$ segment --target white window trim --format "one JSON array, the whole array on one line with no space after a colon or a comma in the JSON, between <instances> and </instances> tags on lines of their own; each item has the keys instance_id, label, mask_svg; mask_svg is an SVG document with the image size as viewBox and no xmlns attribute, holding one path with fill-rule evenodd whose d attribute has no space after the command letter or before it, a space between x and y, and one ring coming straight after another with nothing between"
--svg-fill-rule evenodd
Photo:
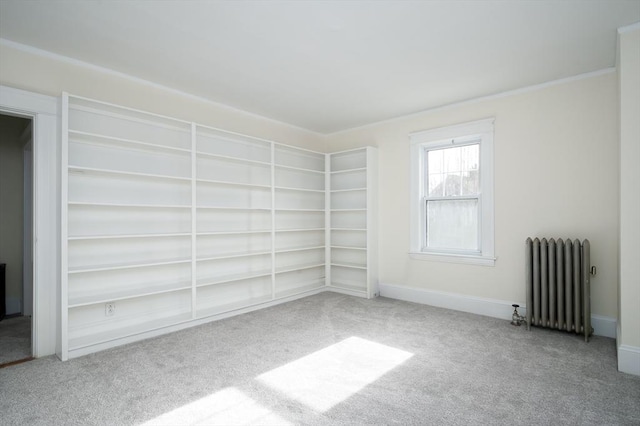
<instances>
[{"instance_id":1,"label":"white window trim","mask_svg":"<svg viewBox=\"0 0 640 426\"><path fill-rule=\"evenodd\" d=\"M454 263L461 263L488 266L494 266L496 259L494 255L494 219L493 144L494 118L482 120L418 132L410 134L410 157L411 167L410 192L411 196L410 207L410 247L409 254L412 259L438 261ZM448 139L454 139L468 136L478 136L481 140L480 144L481 218L480 233L481 237L479 254L458 254L445 251L423 250L422 245L425 225L423 218L422 196L424 188L421 176L423 156L420 151L426 147L442 146L442 141Z\"/></svg>"}]
</instances>

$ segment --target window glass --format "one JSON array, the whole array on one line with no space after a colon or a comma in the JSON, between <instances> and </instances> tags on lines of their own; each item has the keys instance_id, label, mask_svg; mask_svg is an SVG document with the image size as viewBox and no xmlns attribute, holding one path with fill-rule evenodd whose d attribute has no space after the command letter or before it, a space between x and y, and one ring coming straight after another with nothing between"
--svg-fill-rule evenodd
<instances>
[{"instance_id":1,"label":"window glass","mask_svg":"<svg viewBox=\"0 0 640 426\"><path fill-rule=\"evenodd\" d=\"M448 200L426 201L426 215L427 247L439 249L477 251L479 249L478 244L478 201L475 199L471 200Z\"/></svg>"}]
</instances>

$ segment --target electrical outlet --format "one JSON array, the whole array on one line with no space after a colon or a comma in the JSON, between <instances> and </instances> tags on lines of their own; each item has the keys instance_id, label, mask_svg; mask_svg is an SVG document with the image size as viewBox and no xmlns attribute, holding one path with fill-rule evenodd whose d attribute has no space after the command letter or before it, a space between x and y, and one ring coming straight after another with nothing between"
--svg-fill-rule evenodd
<instances>
[{"instance_id":1,"label":"electrical outlet","mask_svg":"<svg viewBox=\"0 0 640 426\"><path fill-rule=\"evenodd\" d=\"M115 304L114 302L110 302L105 304L105 316L113 316L115 313Z\"/></svg>"}]
</instances>

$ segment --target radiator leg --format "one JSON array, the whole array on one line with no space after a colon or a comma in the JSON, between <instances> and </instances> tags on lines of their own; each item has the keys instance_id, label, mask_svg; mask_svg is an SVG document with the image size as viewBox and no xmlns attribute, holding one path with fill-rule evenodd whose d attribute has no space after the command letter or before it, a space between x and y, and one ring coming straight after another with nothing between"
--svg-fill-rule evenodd
<instances>
[{"instance_id":1,"label":"radiator leg","mask_svg":"<svg viewBox=\"0 0 640 426\"><path fill-rule=\"evenodd\" d=\"M583 283L583 304L584 330L585 342L589 342L589 337L593 330L591 326L591 317L590 294L590 278L591 274L590 257L590 242L586 238L583 242L582 253L583 269L582 267Z\"/></svg>"},{"instance_id":2,"label":"radiator leg","mask_svg":"<svg viewBox=\"0 0 640 426\"><path fill-rule=\"evenodd\" d=\"M549 240L548 256L549 272L549 319L550 327L555 328L557 327L556 322L556 275L556 248L555 241L553 238Z\"/></svg>"},{"instance_id":3,"label":"radiator leg","mask_svg":"<svg viewBox=\"0 0 640 426\"><path fill-rule=\"evenodd\" d=\"M532 299L533 275L532 266L533 259L532 256L532 242L531 238L527 238L525 245L525 271L526 293L526 298L527 310L526 314L527 330L530 330L532 319L533 304Z\"/></svg>"}]
</instances>

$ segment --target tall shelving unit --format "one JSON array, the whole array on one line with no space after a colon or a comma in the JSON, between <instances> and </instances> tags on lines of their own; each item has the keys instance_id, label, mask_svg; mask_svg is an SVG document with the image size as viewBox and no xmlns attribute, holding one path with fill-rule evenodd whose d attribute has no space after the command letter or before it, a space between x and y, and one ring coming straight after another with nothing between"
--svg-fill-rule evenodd
<instances>
[{"instance_id":1,"label":"tall shelving unit","mask_svg":"<svg viewBox=\"0 0 640 426\"><path fill-rule=\"evenodd\" d=\"M329 194L327 206L328 218L328 252L330 257L327 267L328 287L335 291L370 298L378 296L376 219L377 205L376 189L377 185L377 150L371 146L358 149L327 154L328 160L327 166Z\"/></svg>"},{"instance_id":2,"label":"tall shelving unit","mask_svg":"<svg viewBox=\"0 0 640 426\"><path fill-rule=\"evenodd\" d=\"M83 353L92 347L103 345L116 339L150 331L191 319L191 141L191 124L183 122L94 102L84 98L63 98L65 141L63 145L63 179L63 247L62 338L61 347L63 360L75 353ZM117 307L112 312L106 304Z\"/></svg>"},{"instance_id":3,"label":"tall shelving unit","mask_svg":"<svg viewBox=\"0 0 640 426\"><path fill-rule=\"evenodd\" d=\"M274 149L274 251L275 277L274 297L281 297L298 294L305 291L323 288L325 284L325 245L324 241L325 225L325 180L324 176L325 154L281 145L276 145Z\"/></svg>"},{"instance_id":4,"label":"tall shelving unit","mask_svg":"<svg viewBox=\"0 0 640 426\"><path fill-rule=\"evenodd\" d=\"M196 266L196 318L203 318L272 300L272 184L272 143L222 132L201 126L196 126Z\"/></svg>"},{"instance_id":5,"label":"tall shelving unit","mask_svg":"<svg viewBox=\"0 0 640 426\"><path fill-rule=\"evenodd\" d=\"M60 358L66 359L241 312L327 290L367 297L376 296L375 269L375 150L369 148L328 155L80 97L63 94L61 266L61 330Z\"/></svg>"}]
</instances>

